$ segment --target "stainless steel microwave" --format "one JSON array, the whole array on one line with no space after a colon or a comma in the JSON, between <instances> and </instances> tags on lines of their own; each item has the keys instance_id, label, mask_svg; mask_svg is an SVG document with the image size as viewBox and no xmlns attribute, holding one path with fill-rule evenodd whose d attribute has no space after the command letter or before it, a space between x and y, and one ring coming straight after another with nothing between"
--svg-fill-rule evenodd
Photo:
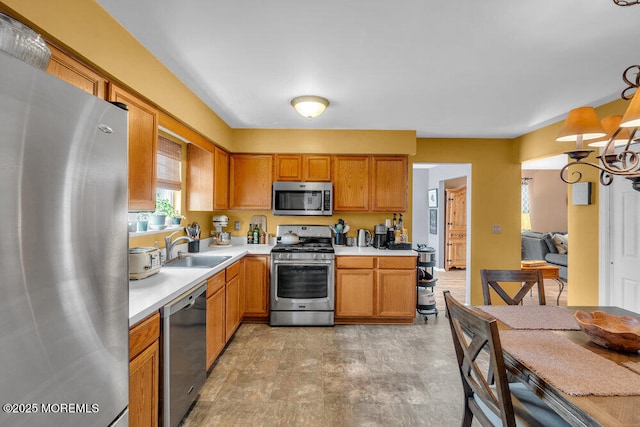
<instances>
[{"instance_id":1,"label":"stainless steel microwave","mask_svg":"<svg viewBox=\"0 0 640 427\"><path fill-rule=\"evenodd\" d=\"M333 204L333 187L331 182L274 182L272 186L272 211L273 215L290 216L331 216Z\"/></svg>"}]
</instances>

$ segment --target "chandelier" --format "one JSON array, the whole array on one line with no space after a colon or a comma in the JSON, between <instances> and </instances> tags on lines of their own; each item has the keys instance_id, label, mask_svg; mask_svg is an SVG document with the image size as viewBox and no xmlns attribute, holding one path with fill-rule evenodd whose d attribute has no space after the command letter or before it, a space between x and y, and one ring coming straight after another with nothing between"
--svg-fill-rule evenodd
<instances>
[{"instance_id":1,"label":"chandelier","mask_svg":"<svg viewBox=\"0 0 640 427\"><path fill-rule=\"evenodd\" d=\"M627 68L623 74L623 79L628 86L622 91L621 98L632 101L623 116L613 116L605 117L600 123L593 107L581 107L570 111L558 134L557 141L576 141L576 149L565 152L572 160L560 170L561 179L570 185L580 181L583 173L573 169L569 175L569 168L578 165L587 165L600 170L600 183L605 186L610 185L615 176L622 176L632 181L632 186L634 190L640 191L640 155L637 151L633 151L631 145L639 141L635 136L640 125L640 95L629 94L630 90L637 89L640 85L640 65L634 65ZM583 160L596 150L583 148L583 141L589 141L589 146L596 147L604 147L601 155L597 156L599 164ZM616 146L622 148L616 151Z\"/></svg>"},{"instance_id":2,"label":"chandelier","mask_svg":"<svg viewBox=\"0 0 640 427\"><path fill-rule=\"evenodd\" d=\"M640 126L640 96L629 93L635 89L635 94L640 84L640 65L634 65L627 68L622 75L623 80L627 86L621 93L621 98L632 101L623 116L613 116L605 117L600 123L593 107L581 107L570 111L558 134L557 141L576 141L576 149L565 152L572 160L560 170L560 179L569 184L580 182L583 173L573 169L569 175L569 168L576 165L587 165L600 170L600 183L605 186L611 185L615 176L622 176L632 181L633 190L640 191L640 153L632 150L630 145L638 142L640 138L635 138L635 134ZM601 163L595 163L584 161L595 150L583 148L583 141L590 141L588 145L594 147L604 147L601 155L597 157ZM639 4L640 0L613 0L617 6L630 6ZM616 151L616 147L621 147Z\"/></svg>"}]
</instances>

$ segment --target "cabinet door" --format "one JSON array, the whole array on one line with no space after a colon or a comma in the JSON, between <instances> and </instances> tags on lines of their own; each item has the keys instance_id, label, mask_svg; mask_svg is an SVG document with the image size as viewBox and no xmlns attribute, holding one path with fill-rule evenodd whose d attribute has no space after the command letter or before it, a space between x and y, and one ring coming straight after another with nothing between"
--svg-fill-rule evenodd
<instances>
[{"instance_id":1,"label":"cabinet door","mask_svg":"<svg viewBox=\"0 0 640 427\"><path fill-rule=\"evenodd\" d=\"M253 320L268 319L269 313L269 256L248 256L244 258L245 266L244 270L245 292L245 302L244 313L245 317Z\"/></svg>"},{"instance_id":2,"label":"cabinet door","mask_svg":"<svg viewBox=\"0 0 640 427\"><path fill-rule=\"evenodd\" d=\"M187 210L192 211L213 211L214 182L214 153L201 148L193 144L187 144L187 206Z\"/></svg>"},{"instance_id":3,"label":"cabinet door","mask_svg":"<svg viewBox=\"0 0 640 427\"><path fill-rule=\"evenodd\" d=\"M228 209L229 203L228 204L229 196L229 154L225 151L215 146L214 157L214 183L213 206L213 210L221 210Z\"/></svg>"},{"instance_id":4,"label":"cabinet door","mask_svg":"<svg viewBox=\"0 0 640 427\"><path fill-rule=\"evenodd\" d=\"M328 155L303 155L302 158L303 164L302 168L303 174L302 181L318 181L325 182L331 181L331 157Z\"/></svg>"},{"instance_id":5,"label":"cabinet door","mask_svg":"<svg viewBox=\"0 0 640 427\"><path fill-rule=\"evenodd\" d=\"M51 51L51 59L46 69L47 72L99 98L104 99L105 95L106 79L97 73L50 44L47 44Z\"/></svg>"},{"instance_id":6,"label":"cabinet door","mask_svg":"<svg viewBox=\"0 0 640 427\"><path fill-rule=\"evenodd\" d=\"M371 210L384 212L393 211L405 212L407 205L408 183L407 158L403 156L373 156L371 165L372 167L372 191Z\"/></svg>"},{"instance_id":7,"label":"cabinet door","mask_svg":"<svg viewBox=\"0 0 640 427\"><path fill-rule=\"evenodd\" d=\"M240 324L240 303L239 298L240 290L239 285L240 281L238 276L235 277L226 283L225 308L225 341L228 342Z\"/></svg>"},{"instance_id":8,"label":"cabinet door","mask_svg":"<svg viewBox=\"0 0 640 427\"><path fill-rule=\"evenodd\" d=\"M230 181L229 185L230 209L260 209L267 210L271 209L272 158L271 155L232 154L230 157Z\"/></svg>"},{"instance_id":9,"label":"cabinet door","mask_svg":"<svg viewBox=\"0 0 640 427\"><path fill-rule=\"evenodd\" d=\"M377 270L377 300L376 315L382 317L388 317L411 318L415 316L416 300L416 269L410 270Z\"/></svg>"},{"instance_id":10,"label":"cabinet door","mask_svg":"<svg viewBox=\"0 0 640 427\"><path fill-rule=\"evenodd\" d=\"M156 341L136 357L130 363L129 390L129 426L134 427L154 427L158 426L158 403L159 381L159 343L156 339Z\"/></svg>"},{"instance_id":11,"label":"cabinet door","mask_svg":"<svg viewBox=\"0 0 640 427\"><path fill-rule=\"evenodd\" d=\"M112 83L109 83L109 101L125 103L128 107L129 132L129 177L128 181L129 201L129 211L154 211L156 198L156 161L157 149L158 111L150 105L125 91Z\"/></svg>"},{"instance_id":12,"label":"cabinet door","mask_svg":"<svg viewBox=\"0 0 640 427\"><path fill-rule=\"evenodd\" d=\"M206 309L206 357L207 361L206 366L208 370L223 349L226 343L225 324L226 322L225 305L226 290L224 286L215 291L212 296L207 298Z\"/></svg>"},{"instance_id":13,"label":"cabinet door","mask_svg":"<svg viewBox=\"0 0 640 427\"><path fill-rule=\"evenodd\" d=\"M331 171L333 179L334 189L334 211L367 211L369 208L369 157L363 156L334 156Z\"/></svg>"},{"instance_id":14,"label":"cabinet door","mask_svg":"<svg viewBox=\"0 0 640 427\"><path fill-rule=\"evenodd\" d=\"M343 270L336 270L336 306L335 317L370 317L374 315L374 282L375 278L373 270L354 270L347 269Z\"/></svg>"},{"instance_id":15,"label":"cabinet door","mask_svg":"<svg viewBox=\"0 0 640 427\"><path fill-rule=\"evenodd\" d=\"M274 181L302 181L302 157L299 155L275 155Z\"/></svg>"}]
</instances>

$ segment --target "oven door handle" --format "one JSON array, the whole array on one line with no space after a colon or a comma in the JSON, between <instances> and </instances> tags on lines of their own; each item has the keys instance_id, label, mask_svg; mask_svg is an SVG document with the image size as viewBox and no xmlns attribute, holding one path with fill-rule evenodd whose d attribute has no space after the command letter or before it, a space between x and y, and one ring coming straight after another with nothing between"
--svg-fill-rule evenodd
<instances>
[{"instance_id":1,"label":"oven door handle","mask_svg":"<svg viewBox=\"0 0 640 427\"><path fill-rule=\"evenodd\" d=\"M273 260L272 263L274 265L330 265L334 264L334 260Z\"/></svg>"}]
</instances>

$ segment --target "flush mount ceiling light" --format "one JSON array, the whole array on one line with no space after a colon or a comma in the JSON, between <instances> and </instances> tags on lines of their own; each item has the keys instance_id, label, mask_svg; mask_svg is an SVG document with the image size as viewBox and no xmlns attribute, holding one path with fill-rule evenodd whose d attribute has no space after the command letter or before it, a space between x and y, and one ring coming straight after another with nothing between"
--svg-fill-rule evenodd
<instances>
[{"instance_id":1,"label":"flush mount ceiling light","mask_svg":"<svg viewBox=\"0 0 640 427\"><path fill-rule=\"evenodd\" d=\"M298 113L304 117L309 118L314 118L322 114L325 110L329 103L327 99L317 96L308 95L297 97L291 100L291 104Z\"/></svg>"}]
</instances>

